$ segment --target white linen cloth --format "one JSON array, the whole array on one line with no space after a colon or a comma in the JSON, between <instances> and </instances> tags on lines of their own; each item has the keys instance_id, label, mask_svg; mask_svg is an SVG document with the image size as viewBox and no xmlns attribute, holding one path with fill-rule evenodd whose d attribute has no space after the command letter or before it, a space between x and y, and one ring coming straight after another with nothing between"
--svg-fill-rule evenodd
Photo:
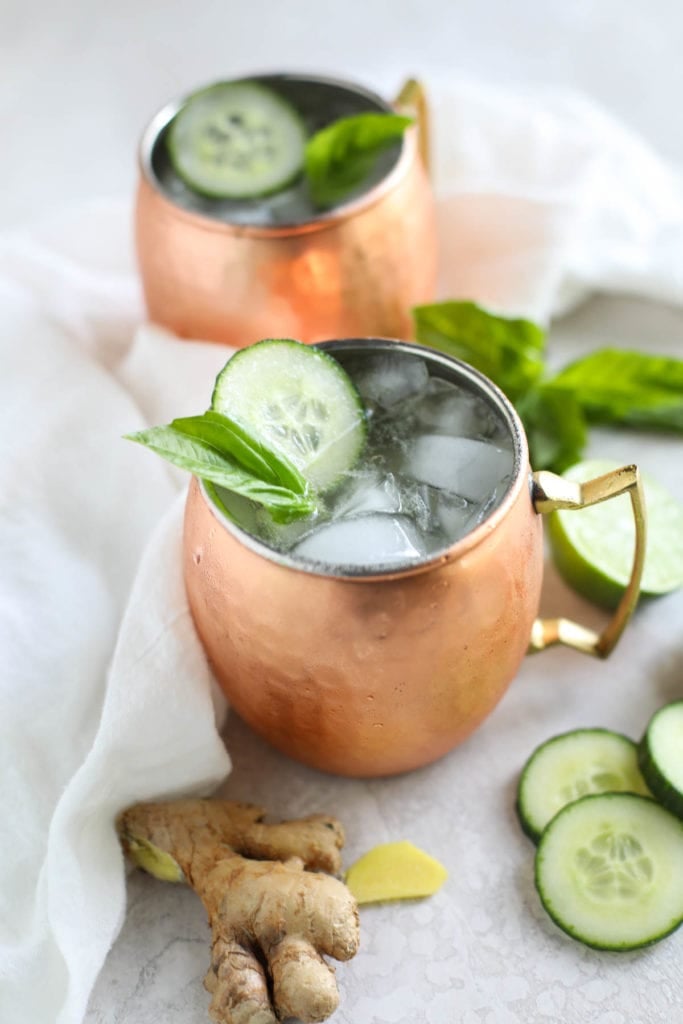
<instances>
[{"instance_id":1,"label":"white linen cloth","mask_svg":"<svg viewBox=\"0 0 683 1024\"><path fill-rule=\"evenodd\" d=\"M146 325L130 249L130 202L90 203L48 223L5 238L0 245L0 351L2 355L0 462L0 630L3 658L0 706L0 1024L80 1024L94 981L121 924L125 907L124 865L112 823L117 812L134 800L210 790L228 774L231 763L215 727L223 712L191 623L179 571L179 547L185 478L149 453L121 439L123 433L206 408L214 376L230 352L220 346L182 342ZM640 140L584 100L560 94L544 99L467 84L432 90L437 146L435 174L442 240L441 297L470 297L499 308L547 320L590 290L625 291L677 303L683 300L683 202L680 180Z\"/></svg>"},{"instance_id":2,"label":"white linen cloth","mask_svg":"<svg viewBox=\"0 0 683 1024\"><path fill-rule=\"evenodd\" d=\"M519 93L469 82L454 90L445 86L435 92L435 189L440 198L441 296L474 298L492 307L544 321L567 310L592 291L634 293L667 303L680 303L683 296L683 193L680 174L662 162L637 135L582 96L562 90Z\"/></svg>"}]
</instances>

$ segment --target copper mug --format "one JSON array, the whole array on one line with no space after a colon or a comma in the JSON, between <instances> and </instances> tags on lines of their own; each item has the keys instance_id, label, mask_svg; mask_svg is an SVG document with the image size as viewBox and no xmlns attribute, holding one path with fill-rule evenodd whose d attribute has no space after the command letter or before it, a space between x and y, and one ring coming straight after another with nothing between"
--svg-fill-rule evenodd
<instances>
[{"instance_id":1,"label":"copper mug","mask_svg":"<svg viewBox=\"0 0 683 1024\"><path fill-rule=\"evenodd\" d=\"M434 299L437 269L436 235L434 203L425 165L427 152L427 109L423 88L414 80L407 81L392 107L378 96L352 83L302 75L270 75L253 77L278 88L323 89L333 103L351 97L360 109L413 113L417 123L406 131L396 162L381 181L360 196L301 223L278 225L232 223L212 215L208 209L190 210L174 199L164 141L165 133L182 100L169 103L152 119L143 136L139 152L139 177L135 221L136 248L145 301L150 319L182 337L209 339L241 348L263 337L292 337L308 342L330 337L378 334L399 337L412 337L411 307Z\"/></svg>"},{"instance_id":2,"label":"copper mug","mask_svg":"<svg viewBox=\"0 0 683 1024\"><path fill-rule=\"evenodd\" d=\"M475 530L431 558L384 572L345 574L312 571L247 535L214 505L202 484L193 479L188 495L184 528L184 575L195 624L216 676L233 708L254 730L281 751L316 768L343 775L365 777L399 773L434 761L469 735L496 706L527 653L559 642L603 658L612 650L637 602L645 548L644 504L637 467L627 466L581 485L546 471L531 473L524 429L511 403L493 383L470 366L425 347L382 339L356 339L320 345L343 362L343 356L396 348L428 360L430 372L461 383L483 396L507 425L514 445L513 477L501 504ZM636 546L631 578L612 620L601 634L565 619L537 619L543 570L542 515L557 508L579 509L622 493L630 494L636 526Z\"/></svg>"}]
</instances>

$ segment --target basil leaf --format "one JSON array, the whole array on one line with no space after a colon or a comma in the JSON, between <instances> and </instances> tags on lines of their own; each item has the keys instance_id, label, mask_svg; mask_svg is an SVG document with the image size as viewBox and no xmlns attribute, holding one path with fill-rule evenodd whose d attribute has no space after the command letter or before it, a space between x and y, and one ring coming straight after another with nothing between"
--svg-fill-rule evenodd
<instances>
[{"instance_id":1,"label":"basil leaf","mask_svg":"<svg viewBox=\"0 0 683 1024\"><path fill-rule=\"evenodd\" d=\"M172 429L186 436L195 438L206 443L220 453L232 458L242 467L266 482L278 484L277 476L265 460L226 425L212 420L205 414L195 416L175 419L169 424Z\"/></svg>"},{"instance_id":2,"label":"basil leaf","mask_svg":"<svg viewBox=\"0 0 683 1024\"><path fill-rule=\"evenodd\" d=\"M524 425L529 445L531 464L534 470L551 469L561 473L580 459L587 440L587 423L577 398L572 391L541 385L531 389L518 400L516 408Z\"/></svg>"},{"instance_id":3,"label":"basil leaf","mask_svg":"<svg viewBox=\"0 0 683 1024\"><path fill-rule=\"evenodd\" d=\"M371 172L380 153L401 138L406 128L414 122L412 118L394 114L364 113L339 119L316 133L308 140L305 150L305 169L313 204L322 209L334 206L356 188L362 185Z\"/></svg>"},{"instance_id":4,"label":"basil leaf","mask_svg":"<svg viewBox=\"0 0 683 1024\"><path fill-rule=\"evenodd\" d=\"M545 331L530 320L505 318L489 312L470 301L449 301L412 308L417 341L469 363L492 380L514 401L540 379L544 366Z\"/></svg>"},{"instance_id":5,"label":"basil leaf","mask_svg":"<svg viewBox=\"0 0 683 1024\"><path fill-rule=\"evenodd\" d=\"M548 385L573 392L590 420L603 423L616 423L629 426L671 430L683 432L683 360L617 349L603 349L592 353L567 366L549 381Z\"/></svg>"},{"instance_id":6,"label":"basil leaf","mask_svg":"<svg viewBox=\"0 0 683 1024\"><path fill-rule=\"evenodd\" d=\"M170 426L155 427L124 436L128 439L147 447L168 461L202 479L208 480L265 506L278 522L308 515L316 510L315 499L309 494L297 494L288 488L264 481L243 468L233 459L198 437L191 437Z\"/></svg>"},{"instance_id":7,"label":"basil leaf","mask_svg":"<svg viewBox=\"0 0 683 1024\"><path fill-rule=\"evenodd\" d=\"M226 416L213 410L209 410L201 415L172 420L171 427L183 434L203 440L223 454L233 458L240 465L263 481L283 486L298 494L306 494L309 488L305 479L299 471L289 460L275 452L250 434L245 427Z\"/></svg>"}]
</instances>

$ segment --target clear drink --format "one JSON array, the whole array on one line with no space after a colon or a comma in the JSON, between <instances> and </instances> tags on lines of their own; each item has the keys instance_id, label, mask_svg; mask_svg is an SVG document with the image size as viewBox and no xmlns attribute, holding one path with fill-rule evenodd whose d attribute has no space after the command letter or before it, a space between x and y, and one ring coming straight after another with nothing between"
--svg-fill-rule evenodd
<instances>
[{"instance_id":1,"label":"clear drink","mask_svg":"<svg viewBox=\"0 0 683 1024\"><path fill-rule=\"evenodd\" d=\"M275 524L264 509L217 487L210 490L236 524L271 548L306 566L351 573L411 565L446 549L485 520L501 502L511 484L515 472L513 439L510 426L494 403L468 385L467 378L449 379L429 372L432 364L411 352L389 351L334 353L355 382L367 409L368 440L361 461L324 499L324 506L316 517L284 525Z\"/></svg>"},{"instance_id":2,"label":"clear drink","mask_svg":"<svg viewBox=\"0 0 683 1024\"><path fill-rule=\"evenodd\" d=\"M151 169L162 190L175 203L191 211L231 224L258 226L296 225L320 218L320 212L313 204L303 175L287 187L273 194L251 199L217 199L203 196L187 186L174 170L167 151L166 138L169 125L166 125L156 139L151 156ZM387 113L392 110L384 101L371 93L322 79L291 75L258 75L249 79L264 84L290 103L300 114L309 136L340 118L363 113ZM370 190L386 177L396 164L401 153L402 143L398 141L378 156L376 163L361 186L345 198L345 203Z\"/></svg>"}]
</instances>

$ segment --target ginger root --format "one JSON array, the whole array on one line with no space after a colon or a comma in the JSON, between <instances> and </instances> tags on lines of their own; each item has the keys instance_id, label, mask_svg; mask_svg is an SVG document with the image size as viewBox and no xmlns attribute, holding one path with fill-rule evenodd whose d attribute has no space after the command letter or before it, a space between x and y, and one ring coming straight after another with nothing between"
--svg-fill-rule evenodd
<instances>
[{"instance_id":1,"label":"ginger root","mask_svg":"<svg viewBox=\"0 0 683 1024\"><path fill-rule=\"evenodd\" d=\"M408 841L404 840L379 845L366 853L347 870L345 878L346 883L359 904L418 898L433 895L444 883L449 875L446 868L434 858Z\"/></svg>"},{"instance_id":2,"label":"ginger root","mask_svg":"<svg viewBox=\"0 0 683 1024\"><path fill-rule=\"evenodd\" d=\"M309 1023L325 1020L337 1007L339 998L334 971L321 954L348 961L356 953L360 936L356 901L346 886L328 873L339 873L344 833L338 821L321 815L275 824L263 823L264 811L259 807L218 800L190 800L135 805L119 815L118 828L122 844L130 859L160 879L187 882L202 899L212 931L212 962L203 983L211 994L210 1017L218 1024L272 1024L292 1016Z\"/></svg>"}]
</instances>

